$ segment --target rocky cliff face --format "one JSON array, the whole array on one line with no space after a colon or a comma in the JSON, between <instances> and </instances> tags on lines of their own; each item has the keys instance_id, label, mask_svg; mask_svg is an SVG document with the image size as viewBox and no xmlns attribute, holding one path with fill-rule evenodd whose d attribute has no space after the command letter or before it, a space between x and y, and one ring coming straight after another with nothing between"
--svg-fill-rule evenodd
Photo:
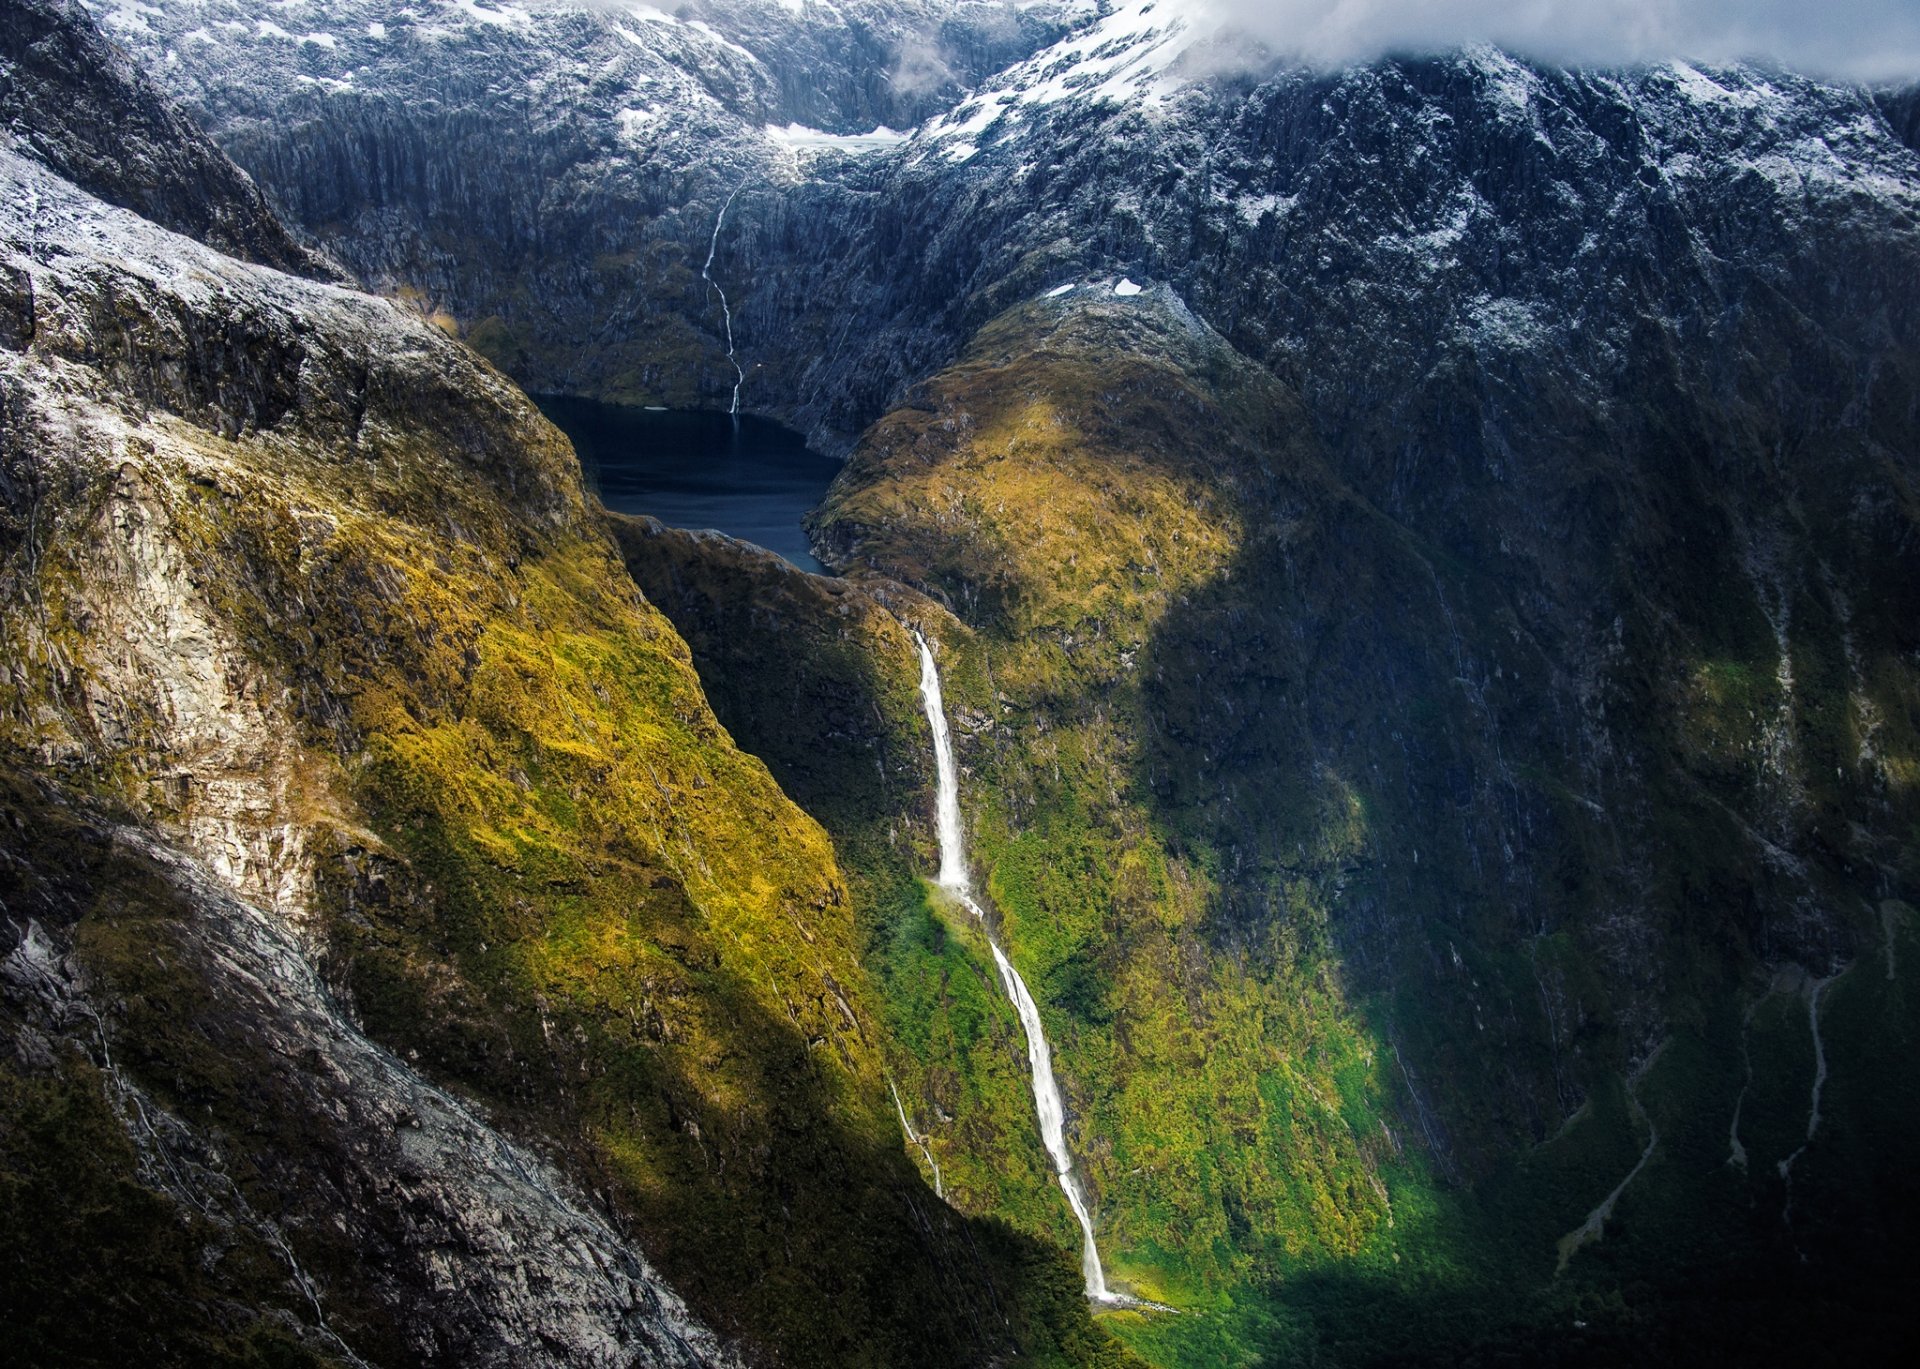
<instances>
[{"instance_id":1,"label":"rocky cliff face","mask_svg":"<svg viewBox=\"0 0 1920 1369\"><path fill-rule=\"evenodd\" d=\"M166 1235L202 1267L198 1279L140 1268L139 1230L87 1229L86 1195L19 1185L7 1237L14 1352L43 1363L89 1361L119 1342L160 1362L250 1360L279 1346L302 1362L721 1366L738 1362L684 1307L638 1252L546 1159L498 1133L479 1111L368 1040L325 987L279 915L238 902L229 880L142 828L113 823L76 796L11 776L6 864L7 952L0 964L8 1045L10 1179L60 1145L100 1150L68 1160L90 1180L119 1184L118 1207L169 1200L185 1228ZM107 1325L70 1322L76 1282L108 1284L116 1273L138 1282L111 1290ZM53 1100L92 1105L94 1133L77 1130ZM173 1314L137 1310L148 1300L185 1304Z\"/></svg>"},{"instance_id":2,"label":"rocky cliff face","mask_svg":"<svg viewBox=\"0 0 1920 1369\"><path fill-rule=\"evenodd\" d=\"M104 19L267 185L281 210L318 233L365 284L419 301L534 390L567 390L682 403L709 402L732 386L719 303L701 273L723 205L745 186L764 191L789 183L818 161L857 164L956 99L965 87L1057 36L1080 5L924 0L797 6L768 1L680 7L432 4L399 16L382 3L282 6L238 0L214 6L115 5ZM740 217L754 239L786 231L756 210Z\"/></svg>"},{"instance_id":3,"label":"rocky cliff face","mask_svg":"<svg viewBox=\"0 0 1920 1369\"><path fill-rule=\"evenodd\" d=\"M0 40L0 119L34 156L92 194L243 259L305 275L334 278L337 270L289 234L252 182L90 22L83 8L67 0L18 0L6 7L6 29Z\"/></svg>"},{"instance_id":4,"label":"rocky cliff face","mask_svg":"<svg viewBox=\"0 0 1920 1369\"><path fill-rule=\"evenodd\" d=\"M4 1155L7 1316L49 1362L101 1363L132 1343L165 1362L681 1364L1097 1359L1118 1354L1078 1304L1067 1257L937 1204L898 1147L849 897L827 837L715 723L677 634L636 591L583 491L573 453L517 389L463 347L391 302L246 263L94 197L12 145L0 150L0 546L8 589L0 616L0 738L9 768Z\"/></svg>"},{"instance_id":5,"label":"rocky cliff face","mask_svg":"<svg viewBox=\"0 0 1920 1369\"><path fill-rule=\"evenodd\" d=\"M719 306L701 267L727 289L752 400L842 448L918 379L952 358L971 333L1012 303L1067 281L1128 272L1172 284L1209 325L1301 389L1321 430L1377 462L1409 432L1462 433L1487 452L1537 445L1513 405L1494 412L1478 389L1543 384L1581 414L1682 405L1748 384L1776 335L1801 353L1880 357L1910 329L1910 303L1876 265L1910 250L1915 154L1900 138L1899 99L1748 69L1573 73L1533 68L1490 50L1321 75L1241 63L1219 77L1202 5L1124 3L1004 71L989 74L946 115L925 117L959 92L911 108L795 107L719 85L731 61L777 87L786 71L835 89L821 6L794 20L786 44L715 57L703 29L650 21L596 26L562 8L527 31L441 6L433 31L368 47L354 10L341 9L336 49L261 36L265 9L217 30L162 5L121 29L302 224L314 226L366 279L419 289L528 384L684 402L730 389ZM866 132L868 115L925 120L899 145L788 135L784 121L817 119L827 134ZM1811 416L1829 389L1810 369L1791 400ZM711 15L713 31L751 38L745 5ZM323 88L319 63L352 71L350 89Z\"/></svg>"},{"instance_id":6,"label":"rocky cliff face","mask_svg":"<svg viewBox=\"0 0 1920 1369\"><path fill-rule=\"evenodd\" d=\"M436 332L364 297L248 276L99 209L27 166L2 320L15 365L9 480L14 746L159 822L323 953L368 1035L503 1110L612 1207L694 1307L755 1355L799 1361L1117 1353L1059 1303L1061 1265L956 1209L1071 1243L1026 1104L1019 1041L975 928L932 905L927 753L905 622L939 641L982 889L1048 1021L1108 1264L1120 1282L1206 1316L1105 1320L1155 1362L1798 1359L1836 1346L1885 1357L1911 1339L1896 1280L1911 1247L1909 1042L1920 722L1913 483L1920 442L1920 178L1908 92L1864 92L1748 68L1554 72L1483 50L1313 74L1223 54L1200 6L1167 0L1020 13L988 5L730 6L680 12L436 4L402 23L358 5L268 6L116 7L107 22L340 259L534 384L658 402L715 401L744 373L743 403L788 416L852 459L815 529L843 580L823 585L727 542L589 514L565 451L502 381ZM908 1168L937 1159L952 1206L930 1203Z\"/></svg>"}]
</instances>

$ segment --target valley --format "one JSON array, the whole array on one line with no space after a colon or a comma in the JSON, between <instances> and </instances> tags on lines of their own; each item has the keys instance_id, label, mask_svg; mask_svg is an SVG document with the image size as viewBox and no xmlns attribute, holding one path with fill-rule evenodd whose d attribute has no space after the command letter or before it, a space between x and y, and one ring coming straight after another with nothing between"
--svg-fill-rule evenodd
<instances>
[{"instance_id":1,"label":"valley","mask_svg":"<svg viewBox=\"0 0 1920 1369\"><path fill-rule=\"evenodd\" d=\"M0 0L0 248L0 1187L0 1293L24 1363L1130 1366L1882 1362L1910 1350L1915 919L1920 875L1920 162L1914 88L1848 85L1762 64L1553 67L1484 44L1321 69L1266 53L1199 0L695 0L678 5L339 0Z\"/></svg>"}]
</instances>

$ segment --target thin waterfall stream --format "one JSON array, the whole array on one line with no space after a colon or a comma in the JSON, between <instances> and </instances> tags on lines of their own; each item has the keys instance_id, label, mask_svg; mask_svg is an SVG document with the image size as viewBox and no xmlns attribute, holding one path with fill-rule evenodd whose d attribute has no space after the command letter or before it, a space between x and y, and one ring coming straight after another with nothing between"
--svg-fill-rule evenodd
<instances>
[{"instance_id":1,"label":"thin waterfall stream","mask_svg":"<svg viewBox=\"0 0 1920 1369\"><path fill-rule=\"evenodd\" d=\"M1086 1294L1092 1301L1115 1306L1145 1306L1136 1299L1109 1291L1095 1241L1090 1210L1072 1169L1072 1157L1065 1138L1065 1104L1052 1069L1051 1054L1035 1002L1020 975L993 935L983 911L971 890L958 802L958 776L936 663L925 636L915 631L921 666L920 691L934 740L937 783L937 829L941 860L938 884L956 898L980 921L1006 992L1015 1007L1025 1034L1035 1107L1044 1146L1083 1235L1082 1266Z\"/></svg>"},{"instance_id":2,"label":"thin waterfall stream","mask_svg":"<svg viewBox=\"0 0 1920 1369\"><path fill-rule=\"evenodd\" d=\"M740 414L740 390L744 382L744 372L737 358L730 305L724 288L712 277L711 272L725 219L735 200L747 184L743 181L728 197L718 213L711 236L709 252L701 272L701 279L718 293L722 306L727 348L726 356L736 373L729 414L736 417Z\"/></svg>"}]
</instances>

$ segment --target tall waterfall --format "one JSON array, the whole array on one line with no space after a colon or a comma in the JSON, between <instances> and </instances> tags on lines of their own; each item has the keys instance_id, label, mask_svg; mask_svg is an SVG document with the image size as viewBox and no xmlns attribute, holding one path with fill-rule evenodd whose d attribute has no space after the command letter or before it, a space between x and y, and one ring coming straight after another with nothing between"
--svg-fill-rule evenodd
<instances>
[{"instance_id":1,"label":"tall waterfall","mask_svg":"<svg viewBox=\"0 0 1920 1369\"><path fill-rule=\"evenodd\" d=\"M941 861L938 883L954 895L981 923L1007 995L1014 1004L1025 1034L1036 1111L1043 1141L1058 1181L1083 1232L1082 1268L1087 1297L1108 1304L1132 1304L1132 1299L1109 1292L1095 1242L1090 1211L1072 1170L1072 1159L1065 1137L1065 1106L1053 1072L1050 1051L1036 1005L1019 973L991 933L982 910L971 891L958 800L958 776L936 663L925 637L915 631L921 663L920 690L934 740L937 781L937 827Z\"/></svg>"},{"instance_id":2,"label":"tall waterfall","mask_svg":"<svg viewBox=\"0 0 1920 1369\"><path fill-rule=\"evenodd\" d=\"M744 381L744 373L737 358L730 305L724 288L712 277L711 272L725 218L735 200L747 184L744 180L729 196L717 215L710 242L710 249L700 277L718 293L723 310L728 361L736 372L736 380L733 387L730 414L737 419L740 411L740 391Z\"/></svg>"}]
</instances>

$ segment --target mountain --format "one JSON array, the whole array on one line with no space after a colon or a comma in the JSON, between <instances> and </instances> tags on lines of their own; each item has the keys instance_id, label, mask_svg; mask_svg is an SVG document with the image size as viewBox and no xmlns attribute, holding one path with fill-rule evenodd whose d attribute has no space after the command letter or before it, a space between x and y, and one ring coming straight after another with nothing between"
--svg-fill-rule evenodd
<instances>
[{"instance_id":1,"label":"mountain","mask_svg":"<svg viewBox=\"0 0 1920 1369\"><path fill-rule=\"evenodd\" d=\"M289 234L253 183L113 45L105 40L78 5L47 0L11 6L0 59L0 116L31 155L105 202L133 210L161 225L204 240L241 259L305 275L333 279L338 273Z\"/></svg>"},{"instance_id":2,"label":"mountain","mask_svg":"<svg viewBox=\"0 0 1920 1369\"><path fill-rule=\"evenodd\" d=\"M12 137L0 154L0 492L4 492L5 805L0 1078L0 1265L11 1356L30 1363L882 1364L921 1359L1122 1361L1079 1302L1067 1256L938 1204L900 1150L846 887L827 837L713 719L678 635L629 580L566 442L508 380L393 302L242 261L90 194ZM203 142L180 151L234 198L200 205L214 224L242 223L258 195ZM144 183L152 170L98 142L62 156L117 184ZM105 63L81 74L103 111L136 97ZM32 10L78 47L75 12Z\"/></svg>"},{"instance_id":3,"label":"mountain","mask_svg":"<svg viewBox=\"0 0 1920 1369\"><path fill-rule=\"evenodd\" d=\"M114 564L77 529L146 527L198 589L114 588L118 604L47 618L48 589L9 597L19 821L156 832L285 926L359 1032L566 1175L567 1212L608 1224L746 1362L1574 1363L1892 1359L1911 1349L1914 911L1919 844L1920 176L1911 90L1864 90L1755 66L1561 70L1484 47L1313 72L1276 62L1192 1L530 5L103 4L104 30L246 168L280 215L383 300L239 266L61 186L83 163L32 149L12 216L14 413L91 477L8 472L16 584ZM809 576L743 543L598 511L562 441L474 351L529 389L777 414L848 463L810 528L833 577ZM988 935L1032 990L1065 1103L1070 1167L1112 1284L1147 1302L1084 1313L1072 1282L1079 1231L1036 1130L1026 1035ZM920 641L943 691L981 919L930 883L944 861ZM98 653L96 620L217 645L198 675L153 643ZM99 523L113 479L163 492ZM341 1289L347 1307L405 1306L409 1293ZM119 1094L77 1083L107 1135ZM205 600L190 632L146 607ZM103 882L28 863L36 888ZM70 393L139 421L77 420ZM129 1017L115 1052L168 1033Z\"/></svg>"}]
</instances>

